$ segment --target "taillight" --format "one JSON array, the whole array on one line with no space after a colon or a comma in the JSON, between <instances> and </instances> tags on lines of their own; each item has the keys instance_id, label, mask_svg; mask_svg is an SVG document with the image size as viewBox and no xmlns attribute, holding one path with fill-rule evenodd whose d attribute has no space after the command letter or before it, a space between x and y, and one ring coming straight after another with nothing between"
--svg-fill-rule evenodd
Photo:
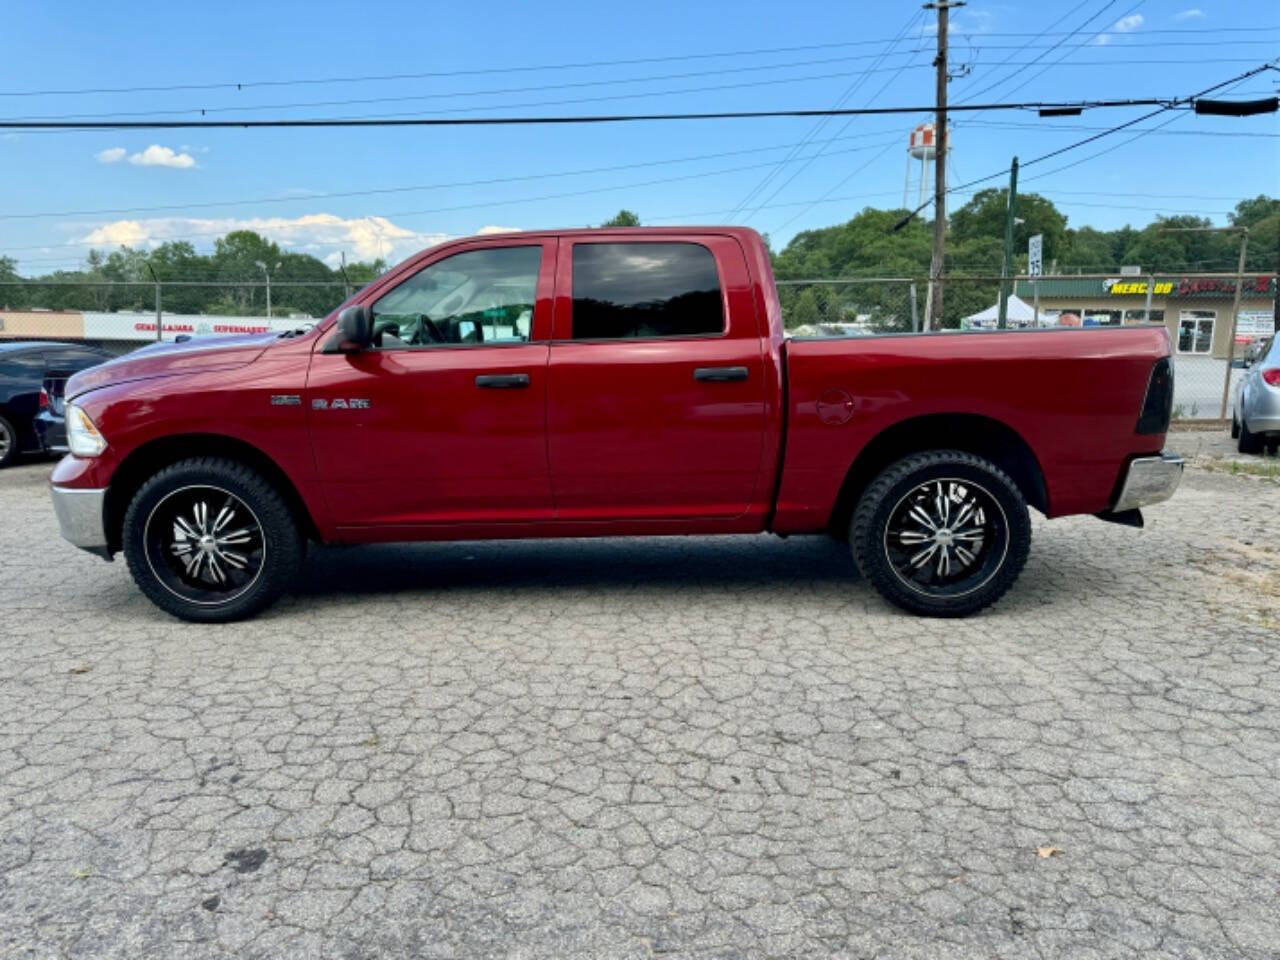
<instances>
[{"instance_id":1,"label":"taillight","mask_svg":"<svg viewBox=\"0 0 1280 960\"><path fill-rule=\"evenodd\" d=\"M42 387L39 394L39 408L43 410L50 408L50 398L47 389Z\"/></svg>"},{"instance_id":2,"label":"taillight","mask_svg":"<svg viewBox=\"0 0 1280 960\"><path fill-rule=\"evenodd\" d=\"M1152 369L1141 413L1135 429L1138 434L1160 434L1167 431L1172 414L1173 398L1173 367L1169 357L1163 357L1155 363Z\"/></svg>"},{"instance_id":3,"label":"taillight","mask_svg":"<svg viewBox=\"0 0 1280 960\"><path fill-rule=\"evenodd\" d=\"M1271 368L1263 370L1261 374L1263 379L1268 385L1280 387L1280 368Z\"/></svg>"}]
</instances>

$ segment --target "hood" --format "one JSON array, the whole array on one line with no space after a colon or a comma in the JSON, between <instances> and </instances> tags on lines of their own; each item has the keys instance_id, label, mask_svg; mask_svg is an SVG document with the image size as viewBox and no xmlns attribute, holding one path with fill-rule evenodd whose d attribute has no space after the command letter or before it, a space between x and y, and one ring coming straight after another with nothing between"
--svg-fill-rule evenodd
<instances>
[{"instance_id":1,"label":"hood","mask_svg":"<svg viewBox=\"0 0 1280 960\"><path fill-rule=\"evenodd\" d=\"M64 395L68 400L101 387L127 382L183 374L241 367L253 362L279 337L278 332L252 335L195 337L181 342L153 344L104 363L76 373L67 382Z\"/></svg>"}]
</instances>

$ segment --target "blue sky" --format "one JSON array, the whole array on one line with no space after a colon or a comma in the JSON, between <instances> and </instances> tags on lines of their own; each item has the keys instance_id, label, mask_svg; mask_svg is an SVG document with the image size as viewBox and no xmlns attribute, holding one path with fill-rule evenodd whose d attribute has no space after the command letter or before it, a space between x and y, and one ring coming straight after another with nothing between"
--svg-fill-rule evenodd
<instances>
[{"instance_id":1,"label":"blue sky","mask_svg":"<svg viewBox=\"0 0 1280 960\"><path fill-rule=\"evenodd\" d=\"M245 118L436 114L475 115L772 109L927 104L933 99L933 16L914 2L822 2L470 3L47 3L16 0L0 45L0 111L5 117L140 116ZM908 133L925 115L545 127L0 133L0 254L17 258L22 274L72 267L91 246L188 239L204 250L224 231L249 225L288 247L329 259L399 258L440 238L499 227L528 228L597 224L625 205L649 223L746 222L783 245L796 231L843 221L865 206L899 207L903 199ZM1187 95L1280 55L1280 11L1268 0L1102 0L1018 3L973 1L953 16L953 103ZM1206 118L1181 110L1140 125L1145 135L1122 134L1023 170L1021 187L1053 198L1074 226L1144 225L1158 212L1203 214L1219 222L1242 197L1280 193L1280 117ZM1039 119L1034 113L958 115L954 119L953 184L1006 168L1013 154L1025 161L1138 115L1138 110L1098 110L1077 118ZM1280 72L1241 83L1238 95L1276 93ZM26 95L33 91L176 86L194 89Z\"/></svg>"}]
</instances>

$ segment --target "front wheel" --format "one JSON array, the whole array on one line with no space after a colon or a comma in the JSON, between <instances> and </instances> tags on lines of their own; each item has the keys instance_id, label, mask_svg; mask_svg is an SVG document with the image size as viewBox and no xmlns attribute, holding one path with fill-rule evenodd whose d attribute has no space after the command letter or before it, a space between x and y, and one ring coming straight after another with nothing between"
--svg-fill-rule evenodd
<instances>
[{"instance_id":1,"label":"front wheel","mask_svg":"<svg viewBox=\"0 0 1280 960\"><path fill-rule=\"evenodd\" d=\"M162 469L136 492L124 517L123 548L130 571L143 593L162 609L182 619L197 622L225 622L250 617L274 602L290 583L301 562L305 548L296 521L279 492L264 477L243 464L215 457L185 460Z\"/></svg>"},{"instance_id":2,"label":"front wheel","mask_svg":"<svg viewBox=\"0 0 1280 960\"><path fill-rule=\"evenodd\" d=\"M1021 491L1005 473L986 459L961 451L937 450L910 455L888 466L865 490L853 514L849 536L854 559L863 577L893 604L914 614L956 618L977 612L998 600L1020 575L1029 551L1031 534L1029 514Z\"/></svg>"}]
</instances>

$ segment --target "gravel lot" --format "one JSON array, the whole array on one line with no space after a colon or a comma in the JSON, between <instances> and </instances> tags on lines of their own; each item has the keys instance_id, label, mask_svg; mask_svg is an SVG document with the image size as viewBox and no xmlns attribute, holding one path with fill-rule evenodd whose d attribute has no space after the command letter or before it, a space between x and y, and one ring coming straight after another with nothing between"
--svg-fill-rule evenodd
<instances>
[{"instance_id":1,"label":"gravel lot","mask_svg":"<svg viewBox=\"0 0 1280 960\"><path fill-rule=\"evenodd\" d=\"M1037 524L1031 562L1012 595L985 615L959 623L911 619L888 608L855 574L845 548L822 539L729 539L431 545L313 552L301 591L256 621L228 628L178 624L143 600L120 562L108 566L60 541L44 489L47 463L0 472L0 955L7 957L1116 957L1277 957L1280 935L1280 484L1193 467L1174 501L1149 510L1144 532L1082 519ZM1170 440L1212 457L1222 439L1188 436Z\"/></svg>"}]
</instances>

